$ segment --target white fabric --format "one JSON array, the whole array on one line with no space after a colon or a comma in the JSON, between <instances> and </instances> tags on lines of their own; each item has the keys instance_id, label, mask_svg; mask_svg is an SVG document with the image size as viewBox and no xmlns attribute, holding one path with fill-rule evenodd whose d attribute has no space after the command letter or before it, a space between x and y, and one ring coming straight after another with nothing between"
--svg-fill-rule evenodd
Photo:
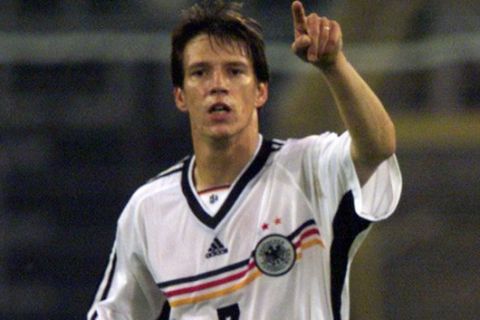
<instances>
[{"instance_id":1,"label":"white fabric","mask_svg":"<svg viewBox=\"0 0 480 320\"><path fill-rule=\"evenodd\" d=\"M202 203L207 210L206 210L209 215L214 216L225 200L228 195L228 188L226 189L218 190L206 192L202 192L199 196L202 202Z\"/></svg>"},{"instance_id":2,"label":"white fabric","mask_svg":"<svg viewBox=\"0 0 480 320\"><path fill-rule=\"evenodd\" d=\"M364 187L360 187L350 155L350 136L346 133L340 137L329 132L320 136L313 136L298 140L274 141L272 151L258 173L251 177L235 197L227 213L213 228L203 223L202 216L194 213L182 188L182 171L176 171L188 163L178 165L156 180L142 187L133 195L119 219L114 253L89 314L91 320L95 314L102 320L125 319L156 319L167 297L171 308L170 319L219 319L219 310L239 310L240 319L272 320L290 319L303 320L318 319L329 320L333 318L331 289L330 285L333 272L339 270L331 270L331 252L335 238L333 226L341 199L349 192L353 193L356 212L364 219L377 221L388 217L396 207L400 196L402 182L395 155L382 164ZM256 265L252 255L257 245L273 233L285 236L296 246L296 262L288 272L279 276L268 276ZM348 319L348 269L353 255L349 254L344 287L342 291L342 320ZM366 234L367 229L355 239L350 253L354 252ZM227 249L209 257L205 255L211 247ZM113 272L111 287L107 288L110 271ZM259 150L254 158L260 158L263 151ZM115 258L116 262L115 270L110 269ZM253 160L250 166L256 165L259 161ZM236 192L233 184L229 192ZM189 188L194 188L189 178ZM237 179L236 184L242 183L242 179Z\"/></svg>"}]
</instances>

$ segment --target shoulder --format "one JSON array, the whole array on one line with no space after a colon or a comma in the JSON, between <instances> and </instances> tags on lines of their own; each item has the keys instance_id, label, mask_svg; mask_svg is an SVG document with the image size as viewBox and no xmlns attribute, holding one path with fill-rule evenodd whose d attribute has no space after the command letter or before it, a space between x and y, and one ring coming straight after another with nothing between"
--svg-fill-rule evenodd
<instances>
[{"instance_id":1,"label":"shoulder","mask_svg":"<svg viewBox=\"0 0 480 320\"><path fill-rule=\"evenodd\" d=\"M190 157L189 156L184 158L178 162L174 165L160 172L160 173L153 177L148 180L144 186L146 186L153 183L160 183L158 182L166 183L166 181L170 181L170 180L178 178L187 162Z\"/></svg>"},{"instance_id":2,"label":"shoulder","mask_svg":"<svg viewBox=\"0 0 480 320\"><path fill-rule=\"evenodd\" d=\"M174 165L162 171L158 174L150 179L143 185L138 188L132 197L139 198L143 198L147 197L152 194L163 191L180 186L181 180L182 172L187 164L188 166L188 160L191 157L185 157Z\"/></svg>"},{"instance_id":3,"label":"shoulder","mask_svg":"<svg viewBox=\"0 0 480 320\"><path fill-rule=\"evenodd\" d=\"M305 156L314 153L321 153L326 150L330 146L340 141L343 136L339 136L335 133L331 132L326 132L319 135L312 135L301 138L289 138L285 140L275 139L272 140L272 148L274 151L278 151L278 158L295 159L299 160Z\"/></svg>"},{"instance_id":4,"label":"shoulder","mask_svg":"<svg viewBox=\"0 0 480 320\"><path fill-rule=\"evenodd\" d=\"M122 214L123 218L136 216L142 207L149 206L153 203L156 208L160 207L162 202L161 200L172 196L176 197L180 194L182 170L186 164L186 157L174 165L163 171L154 177L150 179L144 184L137 188L130 198Z\"/></svg>"}]
</instances>

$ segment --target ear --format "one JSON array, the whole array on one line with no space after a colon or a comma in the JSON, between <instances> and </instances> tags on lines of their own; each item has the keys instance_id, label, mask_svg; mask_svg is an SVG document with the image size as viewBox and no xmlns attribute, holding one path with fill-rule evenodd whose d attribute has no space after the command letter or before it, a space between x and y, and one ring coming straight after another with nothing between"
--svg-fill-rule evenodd
<instances>
[{"instance_id":1,"label":"ear","mask_svg":"<svg viewBox=\"0 0 480 320\"><path fill-rule=\"evenodd\" d=\"M267 102L268 98L269 89L268 84L267 82L259 82L257 85L257 89L255 105L257 109L259 109Z\"/></svg>"},{"instance_id":2,"label":"ear","mask_svg":"<svg viewBox=\"0 0 480 320\"><path fill-rule=\"evenodd\" d=\"M181 112L188 112L188 110L186 106L185 99L183 91L184 90L180 87L175 87L173 90L173 94L176 106Z\"/></svg>"}]
</instances>

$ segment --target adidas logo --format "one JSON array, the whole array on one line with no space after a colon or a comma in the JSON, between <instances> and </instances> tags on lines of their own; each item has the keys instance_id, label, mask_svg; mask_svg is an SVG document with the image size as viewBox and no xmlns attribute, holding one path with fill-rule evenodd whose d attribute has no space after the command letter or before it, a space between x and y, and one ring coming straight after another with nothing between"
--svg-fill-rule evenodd
<instances>
[{"instance_id":1,"label":"adidas logo","mask_svg":"<svg viewBox=\"0 0 480 320\"><path fill-rule=\"evenodd\" d=\"M205 256L207 259L212 257L228 253L228 249L222 244L218 238L215 238L211 245L210 246L206 255Z\"/></svg>"}]
</instances>

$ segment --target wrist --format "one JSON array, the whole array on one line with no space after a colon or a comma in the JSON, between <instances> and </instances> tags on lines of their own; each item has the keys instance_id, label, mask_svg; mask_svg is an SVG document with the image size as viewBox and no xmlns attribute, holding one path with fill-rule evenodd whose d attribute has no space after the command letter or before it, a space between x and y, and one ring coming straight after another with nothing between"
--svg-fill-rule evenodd
<instances>
[{"instance_id":1,"label":"wrist","mask_svg":"<svg viewBox=\"0 0 480 320\"><path fill-rule=\"evenodd\" d=\"M334 75L344 68L347 64L348 66L348 61L346 57L342 51L341 51L336 54L334 58L329 59L327 58L323 61L316 64L314 65L327 76L330 75Z\"/></svg>"}]
</instances>

